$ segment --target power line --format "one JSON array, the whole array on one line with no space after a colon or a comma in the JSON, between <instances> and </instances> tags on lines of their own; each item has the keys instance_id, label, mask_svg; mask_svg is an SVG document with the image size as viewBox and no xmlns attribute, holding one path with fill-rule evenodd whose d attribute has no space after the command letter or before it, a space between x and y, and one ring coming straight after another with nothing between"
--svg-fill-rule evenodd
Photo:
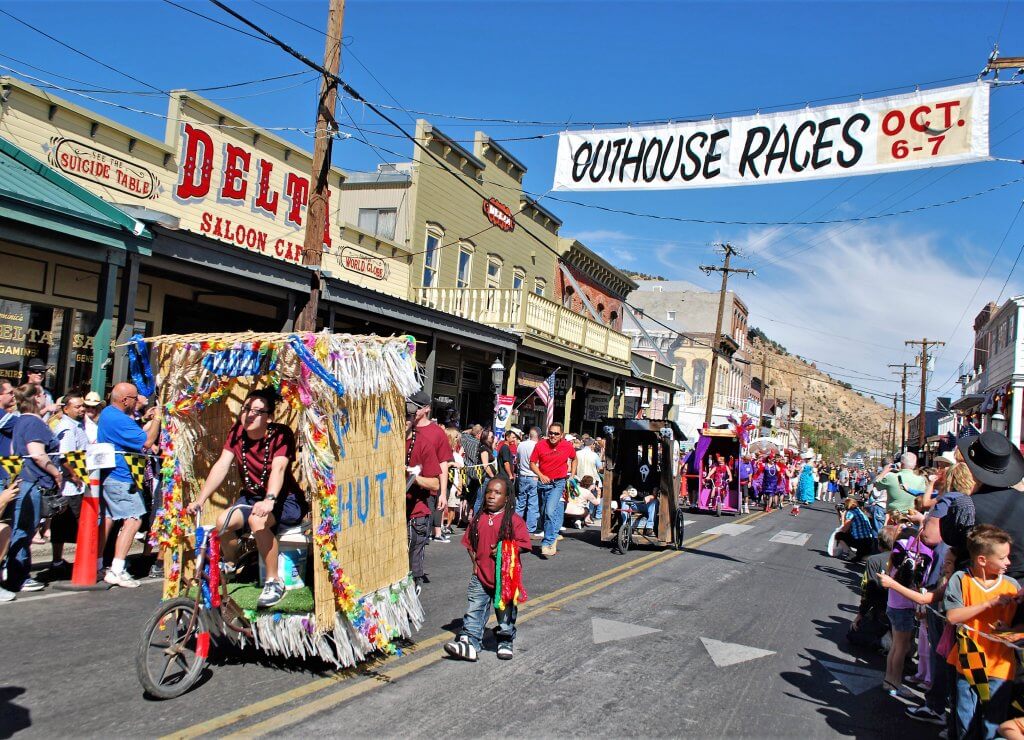
<instances>
[{"instance_id":1,"label":"power line","mask_svg":"<svg viewBox=\"0 0 1024 740\"><path fill-rule=\"evenodd\" d=\"M51 40L63 47L109 70L132 80L149 88L166 94L168 92L152 85L128 73L118 69L55 37L43 30L21 19L0 7L0 13Z\"/></svg>"},{"instance_id":2,"label":"power line","mask_svg":"<svg viewBox=\"0 0 1024 740\"><path fill-rule=\"evenodd\" d=\"M0 57L50 76L87 86L83 88L63 88L73 92L96 93L126 95L144 97L166 97L167 93L163 91L141 90L124 90L104 87L43 68L1 52ZM296 72L212 86L188 88L190 92L207 92L223 90L303 76L307 76L312 73L307 70L301 70ZM41 83L41 87L50 86Z\"/></svg>"},{"instance_id":3,"label":"power line","mask_svg":"<svg viewBox=\"0 0 1024 740\"><path fill-rule=\"evenodd\" d=\"M173 1L174 0L163 0L163 2L191 14L205 19L211 22L245 36L259 41L262 43L270 43L267 39L230 25L219 20Z\"/></svg>"}]
</instances>

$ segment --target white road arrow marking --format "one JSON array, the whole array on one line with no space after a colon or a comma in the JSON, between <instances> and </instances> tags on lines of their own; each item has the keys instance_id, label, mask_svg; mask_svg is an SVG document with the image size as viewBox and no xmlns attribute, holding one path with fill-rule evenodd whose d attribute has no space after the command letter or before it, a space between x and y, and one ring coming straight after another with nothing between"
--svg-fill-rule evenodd
<instances>
[{"instance_id":1,"label":"white road arrow marking","mask_svg":"<svg viewBox=\"0 0 1024 740\"><path fill-rule=\"evenodd\" d=\"M715 665L719 667L724 667L775 654L774 651L701 637L700 639Z\"/></svg>"},{"instance_id":2,"label":"white road arrow marking","mask_svg":"<svg viewBox=\"0 0 1024 740\"><path fill-rule=\"evenodd\" d=\"M632 638L659 632L663 630L611 620L602 619L594 617L592 621L593 643L598 644L613 641Z\"/></svg>"},{"instance_id":3,"label":"white road arrow marking","mask_svg":"<svg viewBox=\"0 0 1024 740\"><path fill-rule=\"evenodd\" d=\"M725 523L705 530L704 534L713 534L735 536L753 529L753 525L749 525L730 523Z\"/></svg>"},{"instance_id":4,"label":"white road arrow marking","mask_svg":"<svg viewBox=\"0 0 1024 740\"><path fill-rule=\"evenodd\" d=\"M831 673L834 679L840 683L853 695L859 695L880 685L884 676L883 672L858 665L819 660L819 663Z\"/></svg>"},{"instance_id":5,"label":"white road arrow marking","mask_svg":"<svg viewBox=\"0 0 1024 740\"><path fill-rule=\"evenodd\" d=\"M780 531L770 538L770 542L800 546L804 546L811 537L811 533L788 531Z\"/></svg>"}]
</instances>

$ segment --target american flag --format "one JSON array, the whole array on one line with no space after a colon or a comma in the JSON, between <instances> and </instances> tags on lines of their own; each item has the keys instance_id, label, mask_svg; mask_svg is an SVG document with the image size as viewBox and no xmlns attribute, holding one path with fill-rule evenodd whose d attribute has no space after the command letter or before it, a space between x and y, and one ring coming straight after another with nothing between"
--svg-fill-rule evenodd
<instances>
[{"instance_id":1,"label":"american flag","mask_svg":"<svg viewBox=\"0 0 1024 740\"><path fill-rule=\"evenodd\" d=\"M981 431L971 422L964 422L962 425L957 436L958 440L979 435Z\"/></svg>"},{"instance_id":2,"label":"american flag","mask_svg":"<svg viewBox=\"0 0 1024 740\"><path fill-rule=\"evenodd\" d=\"M535 393L538 399L545 404L546 416L545 430L553 424L554 418L555 371L550 376L536 388Z\"/></svg>"}]
</instances>

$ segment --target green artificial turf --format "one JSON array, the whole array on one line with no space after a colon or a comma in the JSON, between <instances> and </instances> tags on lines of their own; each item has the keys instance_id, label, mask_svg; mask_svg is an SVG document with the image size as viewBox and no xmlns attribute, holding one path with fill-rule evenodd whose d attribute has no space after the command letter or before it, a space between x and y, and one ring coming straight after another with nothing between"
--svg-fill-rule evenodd
<instances>
[{"instance_id":1,"label":"green artificial turf","mask_svg":"<svg viewBox=\"0 0 1024 740\"><path fill-rule=\"evenodd\" d=\"M268 609L257 609L257 602L262 589L259 585L250 583L230 583L227 588L231 597L242 610L265 613L309 614L314 611L314 604L312 591L308 586L287 592L283 599L276 605ZM189 596L194 597L194 588Z\"/></svg>"}]
</instances>

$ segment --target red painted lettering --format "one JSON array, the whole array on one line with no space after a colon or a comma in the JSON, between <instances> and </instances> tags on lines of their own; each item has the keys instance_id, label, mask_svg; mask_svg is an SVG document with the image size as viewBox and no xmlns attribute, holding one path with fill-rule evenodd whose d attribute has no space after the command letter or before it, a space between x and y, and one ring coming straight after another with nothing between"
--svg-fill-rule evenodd
<instances>
[{"instance_id":1,"label":"red painted lettering","mask_svg":"<svg viewBox=\"0 0 1024 740\"><path fill-rule=\"evenodd\" d=\"M277 192L270 189L270 178L273 168L273 164L266 160L260 159L258 163L258 179L255 206L269 215L276 215L278 210L279 196Z\"/></svg>"},{"instance_id":2,"label":"red painted lettering","mask_svg":"<svg viewBox=\"0 0 1024 740\"><path fill-rule=\"evenodd\" d=\"M187 200L204 197L209 193L211 181L213 158L213 141L209 134L185 122L183 126L183 137L181 159L181 173L180 180L175 189L175 197L179 200Z\"/></svg>"},{"instance_id":3,"label":"red painted lettering","mask_svg":"<svg viewBox=\"0 0 1024 740\"><path fill-rule=\"evenodd\" d=\"M245 198L247 187L247 179L251 158L251 154L243 148L227 143L225 150L225 159L222 186L220 195L222 199L241 201Z\"/></svg>"},{"instance_id":4,"label":"red painted lettering","mask_svg":"<svg viewBox=\"0 0 1024 740\"><path fill-rule=\"evenodd\" d=\"M285 179L285 192L291 205L286 216L286 221L296 226L302 226L302 210L307 205L309 192L309 180L289 171Z\"/></svg>"}]
</instances>

